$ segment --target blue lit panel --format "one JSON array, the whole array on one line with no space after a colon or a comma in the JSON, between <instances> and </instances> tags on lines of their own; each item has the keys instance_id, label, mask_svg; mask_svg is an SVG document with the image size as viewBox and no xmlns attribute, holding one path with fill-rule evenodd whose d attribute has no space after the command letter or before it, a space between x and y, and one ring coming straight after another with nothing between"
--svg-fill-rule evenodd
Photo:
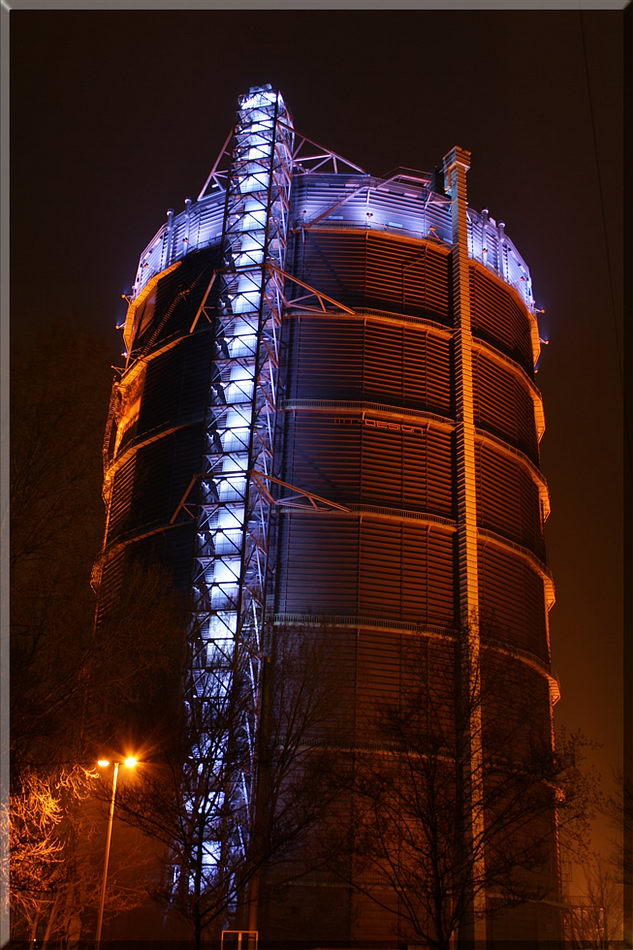
<instances>
[{"instance_id":1,"label":"blue lit panel","mask_svg":"<svg viewBox=\"0 0 633 950\"><path fill-rule=\"evenodd\" d=\"M294 225L305 225L324 212L328 212L319 223L324 226L342 225L403 234L422 239L432 238L451 243L450 205L449 200L433 192L427 182L421 179L419 185L408 181L404 186L365 176L360 188L358 175L317 174L295 176L292 216ZM152 277L190 252L218 243L222 238L225 192L218 189L195 202L190 202L180 215L168 214L168 221L157 233L141 256L132 294L134 298ZM483 264L516 289L528 307L534 308L529 270L502 226L486 213L468 210L468 238L469 256ZM239 193L253 198L238 226L244 235L242 259L236 263L238 267L261 264L263 250L258 240L266 212L258 199L268 188L270 174L265 165L262 137L265 126L264 121L253 124L250 134L255 145L248 145L244 172L239 181Z\"/></svg>"}]
</instances>

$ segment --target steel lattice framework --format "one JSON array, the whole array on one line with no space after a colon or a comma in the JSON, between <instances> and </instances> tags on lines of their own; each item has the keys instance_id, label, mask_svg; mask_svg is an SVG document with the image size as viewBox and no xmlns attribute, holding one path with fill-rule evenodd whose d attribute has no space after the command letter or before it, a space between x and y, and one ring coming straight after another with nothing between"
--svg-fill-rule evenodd
<instances>
[{"instance_id":1,"label":"steel lattice framework","mask_svg":"<svg viewBox=\"0 0 633 950\"><path fill-rule=\"evenodd\" d=\"M240 706L239 738L227 735L226 743L237 741L247 744L249 765L239 777L241 806L247 825L253 796L256 715L268 546L269 502L253 472L271 476L282 287L292 167L293 129L281 95L263 86L241 98L227 182L219 301L212 319L214 327L213 369L206 420L206 446L203 472L199 475L193 584L193 610L189 635L190 657L186 700L190 713L193 702L223 703L232 689L236 668L245 669L250 698ZM203 729L190 753L192 769L210 753ZM212 863L222 858L211 845L205 849L205 862Z\"/></svg>"}]
</instances>

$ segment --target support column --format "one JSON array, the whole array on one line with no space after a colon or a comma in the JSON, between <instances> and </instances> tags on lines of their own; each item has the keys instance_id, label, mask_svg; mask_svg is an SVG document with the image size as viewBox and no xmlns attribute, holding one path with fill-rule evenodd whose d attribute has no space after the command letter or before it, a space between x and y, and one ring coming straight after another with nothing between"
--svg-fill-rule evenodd
<instances>
[{"instance_id":1,"label":"support column","mask_svg":"<svg viewBox=\"0 0 633 950\"><path fill-rule=\"evenodd\" d=\"M467 195L466 175L470 167L470 153L455 146L443 159L445 189L451 199L452 237L451 265L453 298L456 473L459 613L461 657L461 706L456 715L461 718L464 819L464 847L470 851L469 862L472 869L473 911L470 922L459 934L459 946L470 946L486 939L485 919L481 915L485 908L485 892L476 892L485 872L485 858L482 845L483 831L483 809L480 683L480 657L476 489L472 338L468 260Z\"/></svg>"}]
</instances>

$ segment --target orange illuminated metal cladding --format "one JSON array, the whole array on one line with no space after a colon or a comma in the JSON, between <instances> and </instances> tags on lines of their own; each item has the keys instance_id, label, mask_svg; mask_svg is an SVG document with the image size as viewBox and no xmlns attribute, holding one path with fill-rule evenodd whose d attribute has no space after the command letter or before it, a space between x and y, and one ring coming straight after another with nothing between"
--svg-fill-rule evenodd
<instances>
[{"instance_id":1,"label":"orange illuminated metal cladding","mask_svg":"<svg viewBox=\"0 0 633 950\"><path fill-rule=\"evenodd\" d=\"M131 345L133 341L136 328L135 323L136 314L140 306L155 288L160 280L181 266L183 260L179 260L156 275L147 283L139 295L130 304L127 311L123 333L124 342L128 352L131 352Z\"/></svg>"}]
</instances>

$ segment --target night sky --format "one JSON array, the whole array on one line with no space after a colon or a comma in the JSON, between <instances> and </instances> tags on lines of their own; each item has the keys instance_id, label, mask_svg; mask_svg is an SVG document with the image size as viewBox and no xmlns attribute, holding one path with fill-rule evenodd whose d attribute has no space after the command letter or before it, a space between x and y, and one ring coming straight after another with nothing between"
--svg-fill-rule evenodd
<instances>
[{"instance_id":1,"label":"night sky","mask_svg":"<svg viewBox=\"0 0 633 950\"><path fill-rule=\"evenodd\" d=\"M547 429L542 445L542 467L550 485L552 512L546 533L558 599L551 615L553 665L563 688L557 720L603 744L594 761L607 778L621 765L622 721L621 389L622 385L622 13L612 12L343 11L11 12L12 119L12 325L15 334L27 326L36 347L38 327L49 319L89 326L112 344L112 362L120 361L121 340L114 327L126 310L120 294L130 289L139 255L172 207L179 213L186 197L196 197L234 120L237 97L252 84L270 82L282 91L298 130L379 176L400 165L429 171L454 144L472 151L468 203L501 221L531 270L543 336L548 338L537 379L544 396Z\"/></svg>"}]
</instances>

